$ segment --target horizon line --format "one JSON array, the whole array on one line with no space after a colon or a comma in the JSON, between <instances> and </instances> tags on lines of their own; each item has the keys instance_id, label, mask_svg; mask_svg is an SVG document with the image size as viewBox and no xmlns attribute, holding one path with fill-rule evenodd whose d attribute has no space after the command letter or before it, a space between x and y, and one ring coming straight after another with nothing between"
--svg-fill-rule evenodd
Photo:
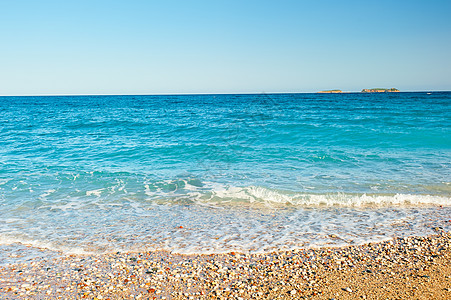
<instances>
[{"instance_id":1,"label":"horizon line","mask_svg":"<svg viewBox=\"0 0 451 300\"><path fill-rule=\"evenodd\" d=\"M0 97L29 97L52 96L171 96L194 95L247 95L270 94L321 94L322 89L321 91L311 92L247 92L241 92L221 93L217 92L205 93L157 93L144 93L130 94L126 93L122 94L118 93L92 94L88 93L84 94L20 94L0 95ZM451 90L417 90L415 91L401 91L398 93L403 93L442 92L451 92ZM356 93L363 93L360 91L343 91L337 94ZM383 92L379 94L384 94Z\"/></svg>"}]
</instances>

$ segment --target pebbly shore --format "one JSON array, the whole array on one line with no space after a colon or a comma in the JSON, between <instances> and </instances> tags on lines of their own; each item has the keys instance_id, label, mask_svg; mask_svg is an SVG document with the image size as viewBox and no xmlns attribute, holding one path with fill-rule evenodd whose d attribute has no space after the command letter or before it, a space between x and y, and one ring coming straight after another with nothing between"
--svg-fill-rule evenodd
<instances>
[{"instance_id":1,"label":"pebbly shore","mask_svg":"<svg viewBox=\"0 0 451 300\"><path fill-rule=\"evenodd\" d=\"M208 255L180 255L167 252L120 253L99 255L73 255L0 267L0 299L451 299L451 234L436 227L436 234L432 236L399 238L379 243L337 248L306 249L295 251L286 251L263 254L243 254L235 253Z\"/></svg>"}]
</instances>

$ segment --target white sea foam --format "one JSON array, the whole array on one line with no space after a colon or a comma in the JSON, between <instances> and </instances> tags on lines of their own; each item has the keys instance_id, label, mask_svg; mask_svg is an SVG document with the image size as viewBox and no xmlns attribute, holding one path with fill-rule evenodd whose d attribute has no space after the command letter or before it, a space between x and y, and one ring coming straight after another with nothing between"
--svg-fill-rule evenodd
<instances>
[{"instance_id":1,"label":"white sea foam","mask_svg":"<svg viewBox=\"0 0 451 300\"><path fill-rule=\"evenodd\" d=\"M42 198L45 198L55 192L57 191L54 189L50 189L45 191L43 191L45 192L38 197Z\"/></svg>"},{"instance_id":2,"label":"white sea foam","mask_svg":"<svg viewBox=\"0 0 451 300\"><path fill-rule=\"evenodd\" d=\"M241 202L253 204L276 205L310 206L329 207L337 206L344 207L360 207L401 206L424 205L432 205L451 206L451 198L446 196L428 195L404 194L394 194L390 195L378 194L358 194L336 193L324 194L302 193L297 193L273 190L262 187L251 186L242 188L238 187L222 187L212 190L210 197L201 199L201 201L212 201L218 203Z\"/></svg>"},{"instance_id":3,"label":"white sea foam","mask_svg":"<svg viewBox=\"0 0 451 300\"><path fill-rule=\"evenodd\" d=\"M35 239L27 237L21 236L12 236L0 234L0 245L7 245L20 244L29 247L40 249L46 249L52 251L59 252L67 254L93 254L97 251L87 251L80 247L72 245L62 245L54 242L41 240L42 239Z\"/></svg>"},{"instance_id":4,"label":"white sea foam","mask_svg":"<svg viewBox=\"0 0 451 300\"><path fill-rule=\"evenodd\" d=\"M0 233L0 244L12 244L16 243L71 254L81 254L132 251L167 250L179 253L221 253L233 251L251 253L259 253L310 247L339 246L381 241L389 238L402 236L432 234L435 227L443 227L445 231L451 229L449 218L451 207L427 206L352 207L334 206L315 207L286 205L261 209L256 206L213 205L209 202L201 202L208 205L148 205L144 202L133 202L123 206L110 206L95 210L79 208L70 215L70 208L66 211L69 215L58 214L60 219L54 221L47 219L48 214L36 214L26 222L35 226L24 226L24 220L9 220L13 223L3 224L4 229L21 227L21 230Z\"/></svg>"},{"instance_id":5,"label":"white sea foam","mask_svg":"<svg viewBox=\"0 0 451 300\"><path fill-rule=\"evenodd\" d=\"M127 193L116 188L114 194L105 193L108 189L87 190L74 197L62 199L52 199L56 193L47 196L38 207L26 214L22 211L19 219L14 211L0 223L0 245L19 243L23 245L70 254L82 254L127 251L167 250L179 253L222 253L231 251L256 253L312 247L337 246L379 241L398 236L432 234L435 227L451 228L449 218L451 206L450 198L445 196L405 194L349 194L342 193L320 194L285 191L256 186L240 187L208 182L190 184L189 180L168 181L169 188L163 184L146 183L135 193Z\"/></svg>"},{"instance_id":6,"label":"white sea foam","mask_svg":"<svg viewBox=\"0 0 451 300\"><path fill-rule=\"evenodd\" d=\"M145 194L148 196L153 196L153 194L151 190L150 189L149 185L147 184L144 185L145 189Z\"/></svg>"},{"instance_id":7,"label":"white sea foam","mask_svg":"<svg viewBox=\"0 0 451 300\"><path fill-rule=\"evenodd\" d=\"M86 195L89 196L93 195L99 197L100 197L102 192L105 189L98 189L94 190L86 191Z\"/></svg>"}]
</instances>

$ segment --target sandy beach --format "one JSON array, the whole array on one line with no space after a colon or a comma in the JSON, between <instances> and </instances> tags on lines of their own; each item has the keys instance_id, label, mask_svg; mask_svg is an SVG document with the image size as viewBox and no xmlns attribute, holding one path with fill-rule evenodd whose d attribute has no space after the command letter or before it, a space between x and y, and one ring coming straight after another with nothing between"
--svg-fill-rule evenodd
<instances>
[{"instance_id":1,"label":"sandy beach","mask_svg":"<svg viewBox=\"0 0 451 300\"><path fill-rule=\"evenodd\" d=\"M179 255L166 252L123 253L84 256L80 255L66 256L47 261L38 261L0 267L0 299L210 299L433 299L451 299L451 234L436 227L437 234L429 237L398 238L380 243L340 248L325 248L263 254L244 254L234 253L210 255Z\"/></svg>"}]
</instances>

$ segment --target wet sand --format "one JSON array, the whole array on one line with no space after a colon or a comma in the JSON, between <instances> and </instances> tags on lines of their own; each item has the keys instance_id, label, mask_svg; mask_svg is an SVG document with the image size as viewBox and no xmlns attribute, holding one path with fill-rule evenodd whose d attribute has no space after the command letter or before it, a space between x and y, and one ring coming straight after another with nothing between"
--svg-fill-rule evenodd
<instances>
[{"instance_id":1,"label":"wet sand","mask_svg":"<svg viewBox=\"0 0 451 300\"><path fill-rule=\"evenodd\" d=\"M217 255L179 255L166 252L123 253L85 256L81 255L61 257L46 261L40 260L24 264L18 264L0 267L0 299L209 299L451 299L451 234L436 228L436 236L400 238L380 243L340 248L327 248L277 252L262 255L232 253Z\"/></svg>"}]
</instances>

